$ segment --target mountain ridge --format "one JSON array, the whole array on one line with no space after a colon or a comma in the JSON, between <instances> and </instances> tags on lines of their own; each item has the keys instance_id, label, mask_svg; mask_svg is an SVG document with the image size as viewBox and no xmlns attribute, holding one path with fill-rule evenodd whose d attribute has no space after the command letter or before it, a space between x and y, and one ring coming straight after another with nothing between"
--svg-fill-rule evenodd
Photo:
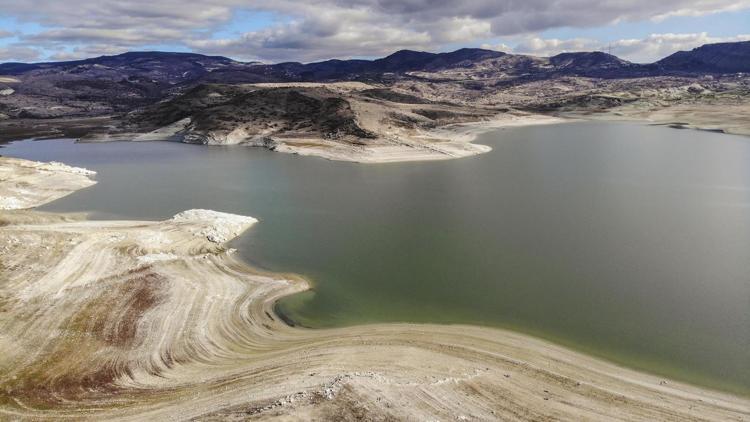
<instances>
[{"instance_id":1,"label":"mountain ridge","mask_svg":"<svg viewBox=\"0 0 750 422\"><path fill-rule=\"evenodd\" d=\"M750 72L750 41L743 41L739 42L706 44L688 51L679 51L656 62L655 64L665 69L671 69L681 71L687 66L698 71L703 71L711 73L723 73Z\"/></svg>"},{"instance_id":2,"label":"mountain ridge","mask_svg":"<svg viewBox=\"0 0 750 422\"><path fill-rule=\"evenodd\" d=\"M706 44L689 51L680 51L652 63L636 64L607 53L599 51L566 52L548 57L508 53L500 51L477 48L462 48L454 51L437 53L404 49L378 59L334 59L305 63L291 61L270 64L237 61L228 57L187 52L145 51L133 51L115 55L108 55L69 61L51 61L36 63L9 62L0 64L0 74L12 76L35 70L86 65L124 65L153 60L190 62L197 65L202 60L219 67L235 66L244 68L273 69L271 75L287 72L312 78L319 77L342 78L357 73L372 74L432 70L438 70L506 56L513 56L546 59L560 71L572 71L585 72L593 69L631 69L635 71L666 72L698 72L721 73L750 72L750 41L739 42Z\"/></svg>"}]
</instances>

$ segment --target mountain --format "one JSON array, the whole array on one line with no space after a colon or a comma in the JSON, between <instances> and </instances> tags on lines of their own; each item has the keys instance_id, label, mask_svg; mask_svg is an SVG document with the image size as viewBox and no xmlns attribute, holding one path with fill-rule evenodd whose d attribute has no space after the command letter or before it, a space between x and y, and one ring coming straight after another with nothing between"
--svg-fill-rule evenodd
<instances>
[{"instance_id":1,"label":"mountain","mask_svg":"<svg viewBox=\"0 0 750 422\"><path fill-rule=\"evenodd\" d=\"M321 82L354 81L389 85L413 80L420 96L431 101L471 101L494 91L533 82L578 77L608 80L648 77L686 76L690 77L712 73L750 72L750 42L708 44L688 52L679 52L650 65L635 64L602 52L580 52L564 53L549 57L536 57L475 48L464 48L451 52L437 53L403 50L375 60L329 60L311 63L290 62L269 64L239 62L225 57L186 53L145 51L62 62L0 64L0 119L11 117L44 118L102 115L123 113L173 97L201 84L214 83L228 84L277 82ZM414 92L402 92L397 95L412 95ZM431 86L420 83L444 84Z\"/></svg>"},{"instance_id":2,"label":"mountain","mask_svg":"<svg viewBox=\"0 0 750 422\"><path fill-rule=\"evenodd\" d=\"M434 53L406 50L400 50L386 57L374 60L341 60L335 59L304 64L296 62L287 62L269 65L260 65L247 69L240 69L229 67L217 71L206 78L206 82L243 82L247 83L281 81L323 81L369 79L377 79L388 73L403 73L411 71L435 71L460 66L467 66L480 61L504 56L505 53L490 50L465 48L446 53Z\"/></svg>"},{"instance_id":3,"label":"mountain","mask_svg":"<svg viewBox=\"0 0 750 422\"><path fill-rule=\"evenodd\" d=\"M691 73L697 72L720 73L727 73L750 72L750 41L739 42L707 44L689 51L681 51L673 54L657 62L655 64L667 71Z\"/></svg>"},{"instance_id":4,"label":"mountain","mask_svg":"<svg viewBox=\"0 0 750 422\"><path fill-rule=\"evenodd\" d=\"M192 72L192 76L200 73L204 73L216 68L232 64L236 62L228 58L219 56L209 56L193 53L165 52L147 52L129 52L112 56L104 56L72 61L48 62L27 64L23 63L8 63L0 64L0 74L7 75L18 75L26 72L40 70L59 70L63 71L76 69L81 70L87 68L109 68L118 69L129 74L140 73L149 73L155 76L184 77L185 72Z\"/></svg>"},{"instance_id":5,"label":"mountain","mask_svg":"<svg viewBox=\"0 0 750 422\"><path fill-rule=\"evenodd\" d=\"M174 91L194 83L214 71L225 68L249 68L258 63L239 63L225 57L203 55L192 53L158 52L129 52L120 55L99 57L72 61L25 64L19 63L0 64L0 91L11 93L1 98L0 108L18 116L43 118L61 115L100 114L122 112L160 100Z\"/></svg>"},{"instance_id":6,"label":"mountain","mask_svg":"<svg viewBox=\"0 0 750 422\"><path fill-rule=\"evenodd\" d=\"M395 73L402 72L422 70L438 70L456 66L469 65L475 62L503 56L506 53L495 51L482 49L468 48L464 48L452 52L442 53L433 53L405 50L401 50L384 58L375 60L370 64L370 71L377 72L391 72Z\"/></svg>"},{"instance_id":7,"label":"mountain","mask_svg":"<svg viewBox=\"0 0 750 422\"><path fill-rule=\"evenodd\" d=\"M612 70L619 70L638 67L637 65L619 58L613 55L597 51L592 52L577 52L563 53L550 57L549 61L552 66L559 71L577 73L583 73L595 71Z\"/></svg>"},{"instance_id":8,"label":"mountain","mask_svg":"<svg viewBox=\"0 0 750 422\"><path fill-rule=\"evenodd\" d=\"M383 58L372 60L329 60L311 63L288 62L273 64L245 63L219 56L209 56L193 53L155 52L130 52L118 55L71 61L38 63L0 63L0 75L16 76L45 73L80 75L94 78L121 79L147 78L154 83L178 84L201 79L207 82L254 82L348 80L364 78L377 78L387 73L402 74L409 72L433 72L457 68L481 67L482 63L505 58L503 71L508 71L507 64L523 66L523 72L576 74L581 75L597 74L605 77L608 70L619 76L627 76L624 71L639 75L646 71L652 72L715 73L750 72L750 41L730 43L708 44L689 51L678 52L651 65L638 65L603 52L573 52L559 54L536 62L532 56L514 55L486 49L464 48L452 52L436 53L407 50L401 50ZM540 66L529 66L531 62Z\"/></svg>"}]
</instances>

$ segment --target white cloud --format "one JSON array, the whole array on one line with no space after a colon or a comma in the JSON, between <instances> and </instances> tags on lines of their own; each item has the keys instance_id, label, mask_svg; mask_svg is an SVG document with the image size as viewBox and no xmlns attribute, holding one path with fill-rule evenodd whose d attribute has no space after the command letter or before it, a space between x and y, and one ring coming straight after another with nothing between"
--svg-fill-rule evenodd
<instances>
[{"instance_id":1,"label":"white cloud","mask_svg":"<svg viewBox=\"0 0 750 422\"><path fill-rule=\"evenodd\" d=\"M731 37L711 37L706 32L700 33L674 34L673 33L657 34L652 34L645 38L641 39L630 39L620 40L612 43L612 53L621 57L636 62L651 62L667 56L677 51L686 50L690 50L705 44L723 42L727 42L746 41L750 40L750 34L746 35L739 35Z\"/></svg>"},{"instance_id":2,"label":"white cloud","mask_svg":"<svg viewBox=\"0 0 750 422\"><path fill-rule=\"evenodd\" d=\"M40 51L32 48L22 46L10 45L12 46L0 47L0 62L8 62L12 61L23 62L35 61L39 59L41 55Z\"/></svg>"},{"instance_id":3,"label":"white cloud","mask_svg":"<svg viewBox=\"0 0 750 422\"><path fill-rule=\"evenodd\" d=\"M550 56L565 52L588 51L598 51L609 52L623 59L638 63L647 63L656 61L677 51L690 50L705 44L725 42L750 41L750 34L727 37L711 37L706 32L700 33L686 33L676 34L672 33L652 34L644 38L636 39L623 39L607 43L587 38L559 39L553 38L547 39L536 36L530 36L522 37L513 48L506 44L485 44L481 47L508 52L541 56Z\"/></svg>"},{"instance_id":4,"label":"white cloud","mask_svg":"<svg viewBox=\"0 0 750 422\"><path fill-rule=\"evenodd\" d=\"M507 44L503 43L492 44L488 43L480 44L480 48L485 49L492 50L509 53L510 52L514 52L514 48L511 46Z\"/></svg>"},{"instance_id":5,"label":"white cloud","mask_svg":"<svg viewBox=\"0 0 750 422\"><path fill-rule=\"evenodd\" d=\"M284 23L267 29L246 33L234 39L206 40L193 40L187 42L188 46L200 52L225 54L242 59L261 59L275 61L291 60L308 61L333 57L342 58L358 56L374 56L388 54L400 48L427 49L434 45L432 36L428 32L408 27L402 28L371 21L365 11L335 10L319 13L316 17Z\"/></svg>"},{"instance_id":6,"label":"white cloud","mask_svg":"<svg viewBox=\"0 0 750 422\"><path fill-rule=\"evenodd\" d=\"M651 18L655 21L660 21L673 16L700 16L710 14L747 9L750 3L746 0L738 0L734 2L726 2L719 0L701 0L699 1L687 2L683 5L681 5L673 10L658 14Z\"/></svg>"},{"instance_id":7,"label":"white cloud","mask_svg":"<svg viewBox=\"0 0 750 422\"><path fill-rule=\"evenodd\" d=\"M577 38L561 40L562 39L545 39L537 37L529 37L520 42L514 49L515 52L526 54L531 54L541 56L549 56L564 52L583 51L597 50L601 48L600 43L596 40L584 38Z\"/></svg>"},{"instance_id":8,"label":"white cloud","mask_svg":"<svg viewBox=\"0 0 750 422\"><path fill-rule=\"evenodd\" d=\"M120 47L103 44L87 44L87 45L67 50L58 50L48 58L52 61L65 61L76 60L107 55L114 55L123 53L129 50L125 47Z\"/></svg>"},{"instance_id":9,"label":"white cloud","mask_svg":"<svg viewBox=\"0 0 750 422\"><path fill-rule=\"evenodd\" d=\"M475 18L467 17L453 17L440 22L441 27L440 31L435 31L435 41L440 42L454 43L469 42L478 39L487 38L493 36L490 22L480 20Z\"/></svg>"}]
</instances>

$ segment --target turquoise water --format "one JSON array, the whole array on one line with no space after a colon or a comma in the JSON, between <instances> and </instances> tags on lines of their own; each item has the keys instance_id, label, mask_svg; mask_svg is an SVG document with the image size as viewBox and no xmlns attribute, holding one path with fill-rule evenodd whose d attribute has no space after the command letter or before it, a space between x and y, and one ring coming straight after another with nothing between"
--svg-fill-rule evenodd
<instances>
[{"instance_id":1,"label":"turquoise water","mask_svg":"<svg viewBox=\"0 0 750 422\"><path fill-rule=\"evenodd\" d=\"M277 309L296 322L313 328L390 321L469 323L505 327L537 335L626 365L745 394L750 391L750 142L744 137L630 124L573 123L501 130L479 139L494 151L478 157L440 162L370 165L334 162L243 147L207 147L170 143L76 144L63 140L14 143L0 152L6 155L63 162L98 170L97 185L43 207L55 211L93 211L96 218L161 219L190 208L206 208L255 216L262 221L234 244L246 260L265 269L303 274L313 282L314 290L282 300Z\"/></svg>"}]
</instances>

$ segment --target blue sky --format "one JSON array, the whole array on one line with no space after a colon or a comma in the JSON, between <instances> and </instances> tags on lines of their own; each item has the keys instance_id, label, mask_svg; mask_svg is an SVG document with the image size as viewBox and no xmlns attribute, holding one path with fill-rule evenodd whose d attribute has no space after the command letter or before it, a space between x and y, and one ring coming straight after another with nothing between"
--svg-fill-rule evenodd
<instances>
[{"instance_id":1,"label":"blue sky","mask_svg":"<svg viewBox=\"0 0 750 422\"><path fill-rule=\"evenodd\" d=\"M568 27L551 29L542 33L544 37L551 38L561 38L561 39L578 37L593 38L608 42L628 38L642 38L655 33L693 33L708 32L711 36L724 37L750 33L750 9L741 11L720 13L695 17L689 16L674 16L661 21L644 20L636 22L623 22L615 24L591 28L572 28Z\"/></svg>"},{"instance_id":2,"label":"blue sky","mask_svg":"<svg viewBox=\"0 0 750 422\"><path fill-rule=\"evenodd\" d=\"M574 0L530 0L521 3L509 0L478 0L465 4L442 0L356 0L349 3L338 0L303 1L277 0L273 2L248 0L100 0L93 5L82 0L26 0L0 0L0 61L30 61L70 59L137 50L191 51L228 56L240 60L282 61L289 60L308 61L332 58L378 57L402 48L436 51L444 51L467 46L478 46L525 54L547 55L576 50L612 50L613 54L638 62L652 61L682 49L688 49L711 42L750 40L750 0L632 0L625 2Z\"/></svg>"}]
</instances>

